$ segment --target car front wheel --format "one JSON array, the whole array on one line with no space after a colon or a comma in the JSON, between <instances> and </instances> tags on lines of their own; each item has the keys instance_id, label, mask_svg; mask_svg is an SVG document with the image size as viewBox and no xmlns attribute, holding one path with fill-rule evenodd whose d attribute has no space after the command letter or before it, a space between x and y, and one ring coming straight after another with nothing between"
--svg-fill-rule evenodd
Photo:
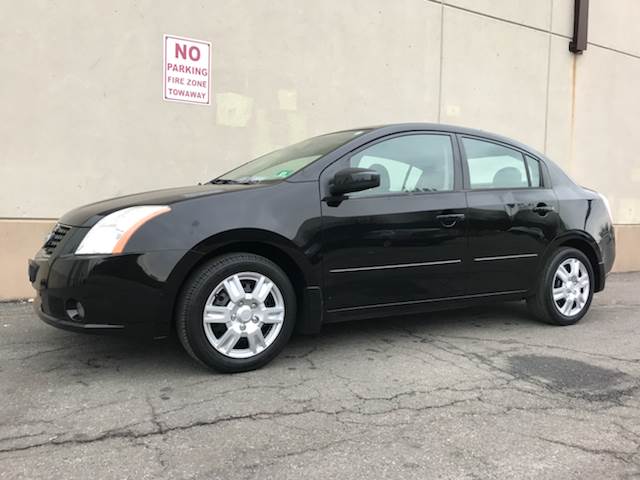
<instances>
[{"instance_id":1,"label":"car front wheel","mask_svg":"<svg viewBox=\"0 0 640 480\"><path fill-rule=\"evenodd\" d=\"M178 336L185 349L193 358L209 367L222 372L239 372L259 368L271 360L283 349L293 330L296 312L296 300L293 288L286 274L274 263L264 257L247 253L235 253L216 258L205 264L190 277L182 291L178 306L176 324Z\"/></svg>"},{"instance_id":2,"label":"car front wheel","mask_svg":"<svg viewBox=\"0 0 640 480\"><path fill-rule=\"evenodd\" d=\"M555 252L548 261L541 275L534 295L526 300L533 314L539 319L548 323L562 326L575 324L586 314L592 301L594 285L594 273L589 259L579 250L572 248L564 247Z\"/></svg>"}]
</instances>

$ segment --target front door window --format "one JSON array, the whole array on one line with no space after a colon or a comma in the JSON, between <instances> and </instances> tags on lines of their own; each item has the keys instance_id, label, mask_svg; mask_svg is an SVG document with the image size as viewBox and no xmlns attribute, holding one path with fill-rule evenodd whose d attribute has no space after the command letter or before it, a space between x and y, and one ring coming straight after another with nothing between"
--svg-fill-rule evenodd
<instances>
[{"instance_id":1,"label":"front door window","mask_svg":"<svg viewBox=\"0 0 640 480\"><path fill-rule=\"evenodd\" d=\"M360 197L376 195L384 195L402 193L449 191L453 190L454 180L453 152L451 139L448 135L428 134L418 134L397 137L377 143L357 153L350 158L350 167L369 168L375 170L380 174L380 187L356 193L351 195Z\"/></svg>"}]
</instances>

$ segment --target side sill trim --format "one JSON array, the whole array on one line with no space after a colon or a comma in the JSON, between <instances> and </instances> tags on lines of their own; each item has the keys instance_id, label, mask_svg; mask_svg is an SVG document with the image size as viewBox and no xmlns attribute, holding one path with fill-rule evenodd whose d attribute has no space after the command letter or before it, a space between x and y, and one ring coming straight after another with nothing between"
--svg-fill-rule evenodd
<instances>
[{"instance_id":1,"label":"side sill trim","mask_svg":"<svg viewBox=\"0 0 640 480\"><path fill-rule=\"evenodd\" d=\"M360 310L385 307L399 306L419 304L446 301L472 299L477 298L497 296L526 293L528 290L514 290L510 291L487 293L466 295L431 299L397 302L350 307L345 307L328 310L329 313L339 312Z\"/></svg>"},{"instance_id":2,"label":"side sill trim","mask_svg":"<svg viewBox=\"0 0 640 480\"><path fill-rule=\"evenodd\" d=\"M453 260L435 261L430 262L412 263L405 264L385 265L376 266L360 267L342 268L330 270L330 273L336 273L355 272L359 271L382 270L386 269L407 268L417 267L424 266L431 266L461 263L462 259L457 259Z\"/></svg>"},{"instance_id":3,"label":"side sill trim","mask_svg":"<svg viewBox=\"0 0 640 480\"><path fill-rule=\"evenodd\" d=\"M476 262L488 261L503 260L513 259L526 258L531 258L539 256L535 253L530 253L528 254L505 255L503 256L479 257L473 259Z\"/></svg>"}]
</instances>

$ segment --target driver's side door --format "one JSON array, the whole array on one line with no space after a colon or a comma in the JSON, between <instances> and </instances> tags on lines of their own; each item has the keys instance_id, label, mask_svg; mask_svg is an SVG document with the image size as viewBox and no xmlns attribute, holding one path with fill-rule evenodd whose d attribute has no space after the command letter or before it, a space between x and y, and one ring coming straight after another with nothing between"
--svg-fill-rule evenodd
<instances>
[{"instance_id":1,"label":"driver's side door","mask_svg":"<svg viewBox=\"0 0 640 480\"><path fill-rule=\"evenodd\" d=\"M440 132L399 134L374 141L328 167L321 176L324 295L325 309L331 313L358 311L369 312L373 309L416 306L466 294L466 287L463 273L466 248L466 198L461 189L461 176L458 153L452 135ZM338 203L330 195L330 183L336 172L351 166L376 170L380 176L380 187L346 195Z\"/></svg>"}]
</instances>

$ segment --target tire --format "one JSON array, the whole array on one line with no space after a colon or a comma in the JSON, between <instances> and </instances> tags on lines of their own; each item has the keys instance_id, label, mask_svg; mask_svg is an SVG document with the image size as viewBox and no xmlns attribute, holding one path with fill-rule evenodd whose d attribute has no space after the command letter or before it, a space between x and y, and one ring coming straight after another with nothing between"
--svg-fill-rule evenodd
<instances>
[{"instance_id":1,"label":"tire","mask_svg":"<svg viewBox=\"0 0 640 480\"><path fill-rule=\"evenodd\" d=\"M593 268L588 258L579 250L567 247L559 249L550 257L541 273L533 295L527 299L528 306L533 315L542 321L554 325L565 326L572 325L581 320L588 311L593 297L595 278ZM566 282L562 280L561 275L566 275L569 280ZM584 284L587 275L588 285ZM577 267L578 272L573 271Z\"/></svg>"},{"instance_id":2,"label":"tire","mask_svg":"<svg viewBox=\"0 0 640 480\"><path fill-rule=\"evenodd\" d=\"M176 329L179 340L190 356L200 363L219 372L227 373L248 371L259 368L273 359L283 349L293 332L296 315L296 297L292 284L283 270L270 260L251 253L234 253L221 256L209 261L196 270L185 283L179 296L176 314Z\"/></svg>"}]
</instances>

